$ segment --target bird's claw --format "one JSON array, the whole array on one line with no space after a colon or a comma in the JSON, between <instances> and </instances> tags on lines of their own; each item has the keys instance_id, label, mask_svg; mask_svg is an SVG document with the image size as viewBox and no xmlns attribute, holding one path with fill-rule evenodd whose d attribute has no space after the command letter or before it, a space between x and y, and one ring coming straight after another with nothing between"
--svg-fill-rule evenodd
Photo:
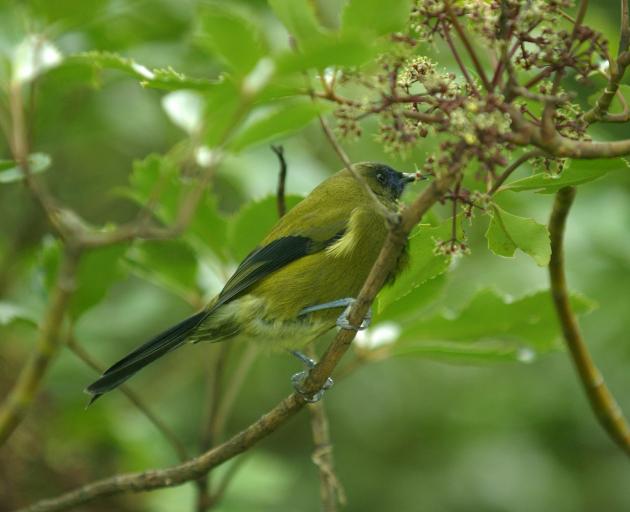
<instances>
[{"instance_id":1,"label":"bird's claw","mask_svg":"<svg viewBox=\"0 0 630 512\"><path fill-rule=\"evenodd\" d=\"M332 378L328 377L321 389L314 394L310 395L304 391L303 386L304 381L307 379L310 372L309 370L304 370L294 374L291 379L294 390L303 397L306 402L311 403L319 402L323 396L326 390L330 389L334 383Z\"/></svg>"},{"instance_id":2,"label":"bird's claw","mask_svg":"<svg viewBox=\"0 0 630 512\"><path fill-rule=\"evenodd\" d=\"M351 307L356 301L356 299L348 299L352 301L350 301L345 309L342 313L337 319L336 324L339 328L343 329L356 331L363 330L367 329L371 323L372 315L371 307L358 327L353 326L349 321L348 316L350 312Z\"/></svg>"},{"instance_id":3,"label":"bird's claw","mask_svg":"<svg viewBox=\"0 0 630 512\"><path fill-rule=\"evenodd\" d=\"M316 361L302 353L298 351L292 351L292 354L303 362L308 369L294 374L291 378L291 380L294 390L304 398L306 402L311 403L318 402L323 396L324 392L332 387L334 383L332 378L328 377L321 389L312 395L305 392L303 388L303 384L310 374L310 370L316 366Z\"/></svg>"}]
</instances>

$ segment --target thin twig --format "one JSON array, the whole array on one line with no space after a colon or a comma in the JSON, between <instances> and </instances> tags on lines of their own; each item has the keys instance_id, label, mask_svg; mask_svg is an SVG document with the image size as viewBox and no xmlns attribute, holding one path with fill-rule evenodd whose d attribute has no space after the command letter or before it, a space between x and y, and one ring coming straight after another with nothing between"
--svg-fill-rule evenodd
<instances>
[{"instance_id":1,"label":"thin twig","mask_svg":"<svg viewBox=\"0 0 630 512\"><path fill-rule=\"evenodd\" d=\"M38 341L36 346L21 370L15 383L9 394L0 407L0 446L6 441L25 415L39 388L47 369L61 347L61 332L66 309L75 288L76 271L80 257L80 252L67 247L62 258L56 282L52 291L51 298L41 327Z\"/></svg>"},{"instance_id":2,"label":"thin twig","mask_svg":"<svg viewBox=\"0 0 630 512\"><path fill-rule=\"evenodd\" d=\"M117 475L90 483L55 498L42 500L24 509L23 512L50 512L63 510L92 501L98 497L130 492L138 492L178 485L198 478L220 464L249 449L276 430L300 410L305 404L304 396L293 393L256 421L227 441L207 452L182 464L165 469ZM406 243L406 237L423 216L443 195L454 182L460 169L460 163L431 182L415 201L401 212L400 222L390 227L390 232L372 269L348 316L351 325L358 326L367 313L368 309L394 267ZM303 385L303 392L311 396L320 389L349 347L356 334L354 330L343 329L339 331L334 340L318 364L310 372Z\"/></svg>"},{"instance_id":3,"label":"thin twig","mask_svg":"<svg viewBox=\"0 0 630 512\"><path fill-rule=\"evenodd\" d=\"M583 386L589 399L590 404L600 423L612 439L630 456L630 428L624 417L622 412L614 397L606 385L603 377L590 355L586 344L582 336L577 319L571 307L564 268L564 250L563 243L566 220L575 196L576 191L574 187L567 187L559 190L556 195L549 225L552 252L549 268L551 290L557 314L562 327L564 338Z\"/></svg>"},{"instance_id":4,"label":"thin twig","mask_svg":"<svg viewBox=\"0 0 630 512\"><path fill-rule=\"evenodd\" d=\"M334 470L334 462L333 449L331 441L329 423L323 400L315 403L309 404L308 408L311 419L311 428L314 445L314 449L312 457L313 462L318 468L320 476L320 495L323 512L336 512L338 502L343 506L346 502L346 497L342 486ZM308 355L314 358L314 351L312 347L309 347Z\"/></svg>"},{"instance_id":5,"label":"thin twig","mask_svg":"<svg viewBox=\"0 0 630 512\"><path fill-rule=\"evenodd\" d=\"M277 155L279 162L279 169L277 191L276 197L278 217L280 218L284 216L286 212L285 188L287 171L287 164L284 155L284 147L281 145L271 145L272 151Z\"/></svg>"},{"instance_id":6,"label":"thin twig","mask_svg":"<svg viewBox=\"0 0 630 512\"><path fill-rule=\"evenodd\" d=\"M122 384L119 388L121 391L137 409L141 411L144 415L156 428L170 444L180 460L187 460L189 456L186 449L175 433L145 404L143 399L126 384ZM72 335L66 340L66 345L80 360L100 374L104 371L105 367L97 362L76 340Z\"/></svg>"},{"instance_id":7,"label":"thin twig","mask_svg":"<svg viewBox=\"0 0 630 512\"><path fill-rule=\"evenodd\" d=\"M498 176L495 182L487 193L491 196L494 195L508 178L514 172L524 163L531 159L543 156L547 153L539 149L534 149L522 155L506 168L502 174Z\"/></svg>"},{"instance_id":8,"label":"thin twig","mask_svg":"<svg viewBox=\"0 0 630 512\"><path fill-rule=\"evenodd\" d=\"M446 10L450 20L458 34L460 39L464 45L472 61L476 71L486 91L491 91L491 85L486 76L478 56L472 45L468 36L463 28L460 24L452 8L450 1L446 0L445 3Z\"/></svg>"}]
</instances>

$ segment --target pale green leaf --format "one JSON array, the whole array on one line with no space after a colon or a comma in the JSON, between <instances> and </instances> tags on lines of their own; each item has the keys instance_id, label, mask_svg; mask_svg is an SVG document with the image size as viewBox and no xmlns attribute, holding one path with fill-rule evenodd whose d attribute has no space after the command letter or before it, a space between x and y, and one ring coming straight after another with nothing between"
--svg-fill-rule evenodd
<instances>
[{"instance_id":1,"label":"pale green leaf","mask_svg":"<svg viewBox=\"0 0 630 512\"><path fill-rule=\"evenodd\" d=\"M9 160L0 160L0 184L12 183L24 179L24 171L18 166L17 166L15 161ZM51 163L51 159L49 155L42 153L34 153L28 156L29 168L31 173L35 174L43 172L49 168Z\"/></svg>"},{"instance_id":2,"label":"pale green leaf","mask_svg":"<svg viewBox=\"0 0 630 512\"><path fill-rule=\"evenodd\" d=\"M249 146L266 142L291 133L298 131L314 119L317 115L326 110L326 106L315 104L309 99L288 101L276 106L268 113L248 125L235 136L230 145L231 149L238 152Z\"/></svg>"},{"instance_id":3,"label":"pale green leaf","mask_svg":"<svg viewBox=\"0 0 630 512\"><path fill-rule=\"evenodd\" d=\"M254 22L247 17L241 9L232 8L228 5L211 3L207 5L203 5L198 16L199 26L195 35L196 39L201 45L214 53L239 76L243 76L253 69L257 63L266 53L262 36Z\"/></svg>"},{"instance_id":4,"label":"pale green leaf","mask_svg":"<svg viewBox=\"0 0 630 512\"><path fill-rule=\"evenodd\" d=\"M494 290L482 290L473 297L469 304L459 311L439 314L405 323L403 333L394 348L395 353L423 352L425 342L429 347L446 342L447 349L457 353L457 344L465 344L464 353L468 355L472 343L489 343L493 351L517 350L524 345L537 353L543 353L557 348L561 331L549 291L542 291L512 301L499 295ZM576 314L583 314L593 309L595 304L578 294L571 294L571 304Z\"/></svg>"},{"instance_id":5,"label":"pale green leaf","mask_svg":"<svg viewBox=\"0 0 630 512\"><path fill-rule=\"evenodd\" d=\"M35 313L20 305L7 302L0 301L0 326L4 325L8 325L15 321L24 321L33 325L37 324L37 316Z\"/></svg>"},{"instance_id":6,"label":"pale green leaf","mask_svg":"<svg viewBox=\"0 0 630 512\"><path fill-rule=\"evenodd\" d=\"M521 217L511 214L494 204L491 211L491 220L486 235L489 249L497 255L508 257L512 257L517 248L532 257L539 266L544 266L548 265L551 254L549 234L547 227L529 218Z\"/></svg>"},{"instance_id":7,"label":"pale green leaf","mask_svg":"<svg viewBox=\"0 0 630 512\"><path fill-rule=\"evenodd\" d=\"M561 188L569 186L575 186L590 182L600 178L609 172L620 170L630 171L627 160L621 158L615 158L611 159L583 160L570 159L561 174L538 173L528 177L517 180L503 187L501 190L509 190L518 192L523 191L536 191L540 193L554 193Z\"/></svg>"},{"instance_id":8,"label":"pale green leaf","mask_svg":"<svg viewBox=\"0 0 630 512\"><path fill-rule=\"evenodd\" d=\"M292 37L294 37L298 45L300 52L310 46L315 46L325 38L325 31L318 21L314 9L314 3L308 0L269 0L269 4L275 13L285 26Z\"/></svg>"}]
</instances>

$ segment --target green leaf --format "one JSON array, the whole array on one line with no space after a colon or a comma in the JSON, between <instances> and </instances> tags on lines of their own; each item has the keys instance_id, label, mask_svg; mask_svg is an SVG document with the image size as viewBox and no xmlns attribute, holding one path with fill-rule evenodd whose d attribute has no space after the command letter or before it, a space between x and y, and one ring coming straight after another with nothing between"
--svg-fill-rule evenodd
<instances>
[{"instance_id":1,"label":"green leaf","mask_svg":"<svg viewBox=\"0 0 630 512\"><path fill-rule=\"evenodd\" d=\"M210 148L214 148L224 140L226 134L235 121L237 117L243 114L241 104L240 93L236 84L232 80L227 80L216 86L205 95L206 102L204 116L206 121L205 126L204 141Z\"/></svg>"},{"instance_id":2,"label":"green leaf","mask_svg":"<svg viewBox=\"0 0 630 512\"><path fill-rule=\"evenodd\" d=\"M500 190L509 190L517 192L524 191L536 191L540 193L554 193L561 188L569 186L575 186L590 182L600 178L609 172L623 169L627 171L629 166L627 161L623 158L615 158L611 159L583 160L570 159L567 163L564 170L559 175L552 175L548 173L540 173L512 182Z\"/></svg>"},{"instance_id":3,"label":"green leaf","mask_svg":"<svg viewBox=\"0 0 630 512\"><path fill-rule=\"evenodd\" d=\"M266 53L262 41L262 36L257 29L255 24L243 15L242 11L214 3L202 6L199 16L199 27L196 33L196 38L202 46L217 54L219 58L239 76L243 76L253 69L257 63Z\"/></svg>"},{"instance_id":4,"label":"green leaf","mask_svg":"<svg viewBox=\"0 0 630 512\"><path fill-rule=\"evenodd\" d=\"M177 240L169 240L167 241L153 241L136 244L128 254L126 262L134 273L186 299L197 297L197 277L198 263L194 252L187 243Z\"/></svg>"},{"instance_id":5,"label":"green leaf","mask_svg":"<svg viewBox=\"0 0 630 512\"><path fill-rule=\"evenodd\" d=\"M189 228L186 232L186 239L198 244L207 249L224 261L227 261L228 229L228 224L227 219L220 214L218 210L217 201L216 197L208 194L199 205L195 216L193 219Z\"/></svg>"},{"instance_id":6,"label":"green leaf","mask_svg":"<svg viewBox=\"0 0 630 512\"><path fill-rule=\"evenodd\" d=\"M0 326L4 325L8 325L15 321L21 320L33 325L37 325L37 315L20 305L7 302L0 302Z\"/></svg>"},{"instance_id":7,"label":"green leaf","mask_svg":"<svg viewBox=\"0 0 630 512\"><path fill-rule=\"evenodd\" d=\"M275 196L273 197L268 197L260 201L254 202L246 206L231 220L229 228L229 246L235 260L240 261L248 255L252 250L256 248L261 241L269 232L278 220L278 216ZM286 200L287 209L290 209L303 199L299 196L290 195L285 198Z\"/></svg>"},{"instance_id":8,"label":"green leaf","mask_svg":"<svg viewBox=\"0 0 630 512\"><path fill-rule=\"evenodd\" d=\"M384 288L378 296L378 307L379 313L386 312L389 307L402 299L426 282L446 272L450 263L450 257L440 254L436 254L436 243L449 238L451 234L452 222L449 220L436 227L421 225L416 228L409 239L409 265L391 286ZM390 318L386 313L383 318ZM440 290L436 288L435 293Z\"/></svg>"},{"instance_id":9,"label":"green leaf","mask_svg":"<svg viewBox=\"0 0 630 512\"><path fill-rule=\"evenodd\" d=\"M343 11L341 33L366 33L378 36L400 31L404 30L410 17L412 0L389 0L385 6L381 0L350 0Z\"/></svg>"},{"instance_id":10,"label":"green leaf","mask_svg":"<svg viewBox=\"0 0 630 512\"><path fill-rule=\"evenodd\" d=\"M314 3L308 0L269 0L269 4L275 13L285 26L290 34L297 41L299 50L302 51L311 46L317 45L325 36L325 31L318 21L314 9Z\"/></svg>"},{"instance_id":11,"label":"green leaf","mask_svg":"<svg viewBox=\"0 0 630 512\"><path fill-rule=\"evenodd\" d=\"M284 137L302 128L328 107L321 105L315 104L309 99L285 102L277 106L270 112L248 125L235 136L230 145L231 149L237 152L249 146L262 143L280 137Z\"/></svg>"},{"instance_id":12,"label":"green leaf","mask_svg":"<svg viewBox=\"0 0 630 512\"><path fill-rule=\"evenodd\" d=\"M298 53L294 52L288 52L277 57L276 60L279 73L301 72L310 69L322 69L332 66L352 67L362 65L376 54L380 49L377 44L372 44L355 36L350 37L329 37L320 41L315 45L305 48Z\"/></svg>"},{"instance_id":13,"label":"green leaf","mask_svg":"<svg viewBox=\"0 0 630 512\"><path fill-rule=\"evenodd\" d=\"M547 227L529 218L520 217L509 213L493 204L491 212L492 217L486 235L489 249L494 253L501 256L512 257L517 248L530 255L539 266L544 266L548 265L551 254L550 239Z\"/></svg>"},{"instance_id":14,"label":"green leaf","mask_svg":"<svg viewBox=\"0 0 630 512\"><path fill-rule=\"evenodd\" d=\"M127 244L118 244L90 250L83 255L80 261L76 276L77 288L72 297L69 310L70 314L75 320L102 300L111 286L122 274L122 270L119 264L121 258L127 249Z\"/></svg>"},{"instance_id":15,"label":"green leaf","mask_svg":"<svg viewBox=\"0 0 630 512\"><path fill-rule=\"evenodd\" d=\"M111 69L120 71L138 80L143 87L173 91L174 90L185 89L198 90L202 91L212 89L216 84L220 83L222 79L191 78L171 68L156 68L150 69L132 59L110 52L89 51L72 55L65 61L69 64L79 64L89 66L96 70Z\"/></svg>"},{"instance_id":16,"label":"green leaf","mask_svg":"<svg viewBox=\"0 0 630 512\"><path fill-rule=\"evenodd\" d=\"M536 353L543 353L555 349L561 333L549 291L542 291L513 301L499 295L494 290L482 290L475 295L467 306L455 313L441 314L417 320L406 325L400 338L393 348L395 354L421 354L428 349L426 345L435 347L437 342L447 350L457 354L457 344L463 344L463 354L468 356L471 350L471 343L478 344L483 342L482 348L491 347L493 352L517 351L524 344ZM577 314L582 314L594 309L594 304L579 294L571 294L571 303Z\"/></svg>"},{"instance_id":17,"label":"green leaf","mask_svg":"<svg viewBox=\"0 0 630 512\"><path fill-rule=\"evenodd\" d=\"M0 184L12 183L24 179L24 171L19 167L15 161L11 160L0 160ZM32 153L28 158L30 171L34 174L43 172L49 168L51 163L51 159L49 155L42 153Z\"/></svg>"}]
</instances>

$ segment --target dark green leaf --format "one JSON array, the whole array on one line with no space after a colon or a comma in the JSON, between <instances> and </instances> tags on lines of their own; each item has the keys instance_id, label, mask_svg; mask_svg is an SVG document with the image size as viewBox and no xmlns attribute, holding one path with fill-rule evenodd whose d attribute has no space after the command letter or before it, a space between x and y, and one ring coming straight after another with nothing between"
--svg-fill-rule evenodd
<instances>
[{"instance_id":1,"label":"dark green leaf","mask_svg":"<svg viewBox=\"0 0 630 512\"><path fill-rule=\"evenodd\" d=\"M489 249L497 255L508 257L512 257L517 248L531 256L539 266L546 266L549 262L551 251L549 235L547 227L538 223L532 219L517 216L509 213L494 204L491 211L491 220L486 235Z\"/></svg>"},{"instance_id":2,"label":"dark green leaf","mask_svg":"<svg viewBox=\"0 0 630 512\"><path fill-rule=\"evenodd\" d=\"M189 245L184 242L175 240L159 241L146 242L135 245L128 254L127 262L134 273L186 299L194 298L197 294L197 276L198 264L195 254Z\"/></svg>"},{"instance_id":3,"label":"dark green leaf","mask_svg":"<svg viewBox=\"0 0 630 512\"><path fill-rule=\"evenodd\" d=\"M278 220L276 201L276 197L269 197L260 201L252 203L244 207L232 220L230 224L229 236L230 242L230 249L234 258L239 261L249 254L261 241L269 232ZM296 205L302 198L298 196L292 196L290 195L286 197L287 210Z\"/></svg>"},{"instance_id":4,"label":"dark green leaf","mask_svg":"<svg viewBox=\"0 0 630 512\"><path fill-rule=\"evenodd\" d=\"M90 250L83 255L80 261L77 273L77 288L71 299L70 314L75 320L92 307L99 303L104 297L111 286L121 274L120 260L127 248L127 244L119 244Z\"/></svg>"}]
</instances>

